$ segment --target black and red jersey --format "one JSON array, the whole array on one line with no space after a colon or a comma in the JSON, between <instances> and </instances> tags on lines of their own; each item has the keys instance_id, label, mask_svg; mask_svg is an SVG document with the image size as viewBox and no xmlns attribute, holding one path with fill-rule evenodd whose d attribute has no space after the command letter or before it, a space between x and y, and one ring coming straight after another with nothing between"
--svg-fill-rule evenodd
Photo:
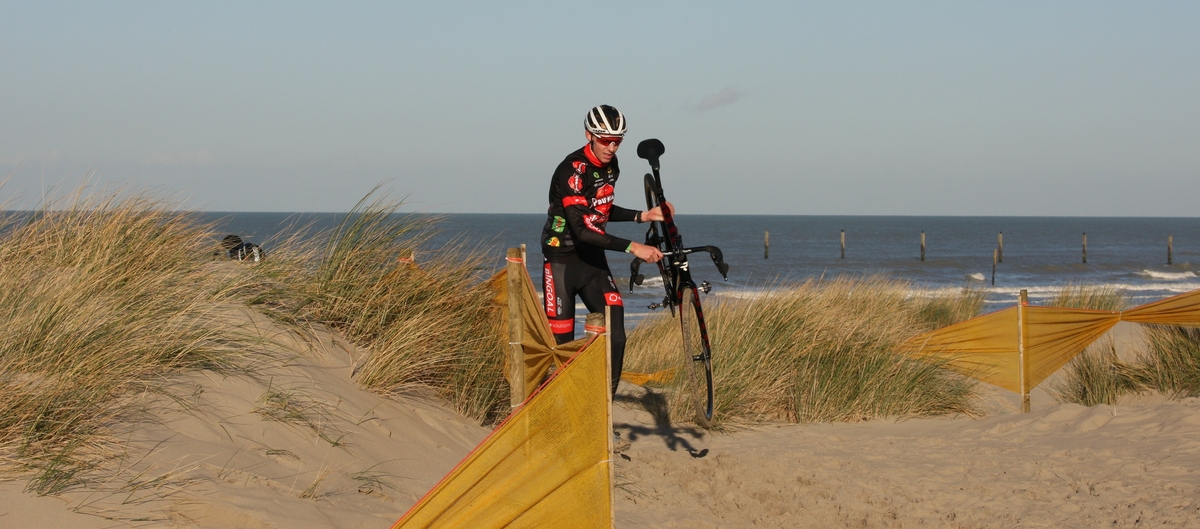
<instances>
[{"instance_id":1,"label":"black and red jersey","mask_svg":"<svg viewBox=\"0 0 1200 529\"><path fill-rule=\"evenodd\" d=\"M634 221L637 211L619 207L614 204L614 187L619 176L619 166L616 156L607 164L600 164L589 144L567 156L555 170L550 187L548 217L542 232L542 254L550 261L564 262L578 259L601 268L607 268L604 250L625 251L632 241L607 234L605 229L608 221Z\"/></svg>"}]
</instances>

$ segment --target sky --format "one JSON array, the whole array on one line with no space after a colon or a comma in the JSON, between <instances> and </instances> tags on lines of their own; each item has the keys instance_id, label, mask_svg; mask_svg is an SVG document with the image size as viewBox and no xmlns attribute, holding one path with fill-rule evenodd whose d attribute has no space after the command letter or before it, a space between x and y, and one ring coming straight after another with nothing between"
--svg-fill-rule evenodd
<instances>
[{"instance_id":1,"label":"sky","mask_svg":"<svg viewBox=\"0 0 1200 529\"><path fill-rule=\"evenodd\" d=\"M189 209L215 211L346 211L376 186L409 202L409 209L432 212L543 213L551 174L563 157L584 144L582 118L594 104L612 104L626 115L630 130L618 156L622 170L616 203L639 208L646 163L635 155L636 142L653 137L667 145L661 164L665 194L685 214L1200 216L1200 2L452 2L0 2L0 177L0 201L9 208L31 207L79 188L145 190Z\"/></svg>"}]
</instances>

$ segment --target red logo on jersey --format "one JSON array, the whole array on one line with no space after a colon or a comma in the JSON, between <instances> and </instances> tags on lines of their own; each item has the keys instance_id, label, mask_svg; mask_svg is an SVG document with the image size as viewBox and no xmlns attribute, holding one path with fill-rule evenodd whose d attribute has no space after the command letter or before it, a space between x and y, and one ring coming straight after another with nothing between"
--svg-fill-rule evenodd
<instances>
[{"instance_id":1,"label":"red logo on jersey","mask_svg":"<svg viewBox=\"0 0 1200 529\"><path fill-rule=\"evenodd\" d=\"M571 176L568 182L570 188L577 193L582 191L582 180L578 174L575 175Z\"/></svg>"},{"instance_id":2,"label":"red logo on jersey","mask_svg":"<svg viewBox=\"0 0 1200 529\"><path fill-rule=\"evenodd\" d=\"M595 198L592 199L591 207L598 211L605 216L609 214L614 197L614 187L610 184L606 184L597 190Z\"/></svg>"},{"instance_id":3,"label":"red logo on jersey","mask_svg":"<svg viewBox=\"0 0 1200 529\"><path fill-rule=\"evenodd\" d=\"M604 226L608 220L607 216L599 215L585 215L584 218L585 226L590 229L598 233L605 234Z\"/></svg>"},{"instance_id":4,"label":"red logo on jersey","mask_svg":"<svg viewBox=\"0 0 1200 529\"><path fill-rule=\"evenodd\" d=\"M621 296L618 292L609 292L605 294L606 304L610 306L623 306L623 302Z\"/></svg>"},{"instance_id":5,"label":"red logo on jersey","mask_svg":"<svg viewBox=\"0 0 1200 529\"><path fill-rule=\"evenodd\" d=\"M576 174L583 174L586 170L586 164L581 161L576 161L571 163Z\"/></svg>"}]
</instances>

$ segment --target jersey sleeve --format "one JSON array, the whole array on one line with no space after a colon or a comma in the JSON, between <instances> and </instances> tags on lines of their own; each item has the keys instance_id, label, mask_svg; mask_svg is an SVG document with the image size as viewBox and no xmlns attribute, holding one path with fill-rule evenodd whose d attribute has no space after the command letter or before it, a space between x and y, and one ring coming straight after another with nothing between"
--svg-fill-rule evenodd
<instances>
[{"instance_id":1,"label":"jersey sleeve","mask_svg":"<svg viewBox=\"0 0 1200 529\"><path fill-rule=\"evenodd\" d=\"M604 231L603 224L599 222L600 215L584 205L574 205L565 208L567 222L576 240L585 244L615 251L625 251L630 245L630 240L610 235Z\"/></svg>"},{"instance_id":2,"label":"jersey sleeve","mask_svg":"<svg viewBox=\"0 0 1200 529\"><path fill-rule=\"evenodd\" d=\"M631 245L629 240L607 234L605 228L606 218L590 206L587 196L589 182L585 181L587 167L580 161L570 161L569 159L558 167L555 173L551 200L558 200L562 208L573 239L578 243L614 251L624 251Z\"/></svg>"},{"instance_id":3,"label":"jersey sleeve","mask_svg":"<svg viewBox=\"0 0 1200 529\"><path fill-rule=\"evenodd\" d=\"M610 220L618 222L630 222L636 220L636 214L641 210L634 210L621 207L614 204L610 211Z\"/></svg>"}]
</instances>

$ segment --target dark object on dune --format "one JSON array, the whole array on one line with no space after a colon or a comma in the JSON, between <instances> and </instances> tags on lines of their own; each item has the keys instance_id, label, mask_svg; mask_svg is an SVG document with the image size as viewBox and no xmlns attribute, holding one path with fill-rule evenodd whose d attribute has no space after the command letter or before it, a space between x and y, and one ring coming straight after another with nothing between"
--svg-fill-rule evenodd
<instances>
[{"instance_id":1,"label":"dark object on dune","mask_svg":"<svg viewBox=\"0 0 1200 529\"><path fill-rule=\"evenodd\" d=\"M227 250L230 259L241 261L250 260L254 262L258 262L265 259L265 253L260 246L249 242L244 242L239 236L231 234L222 239L221 244L222 248Z\"/></svg>"}]
</instances>

